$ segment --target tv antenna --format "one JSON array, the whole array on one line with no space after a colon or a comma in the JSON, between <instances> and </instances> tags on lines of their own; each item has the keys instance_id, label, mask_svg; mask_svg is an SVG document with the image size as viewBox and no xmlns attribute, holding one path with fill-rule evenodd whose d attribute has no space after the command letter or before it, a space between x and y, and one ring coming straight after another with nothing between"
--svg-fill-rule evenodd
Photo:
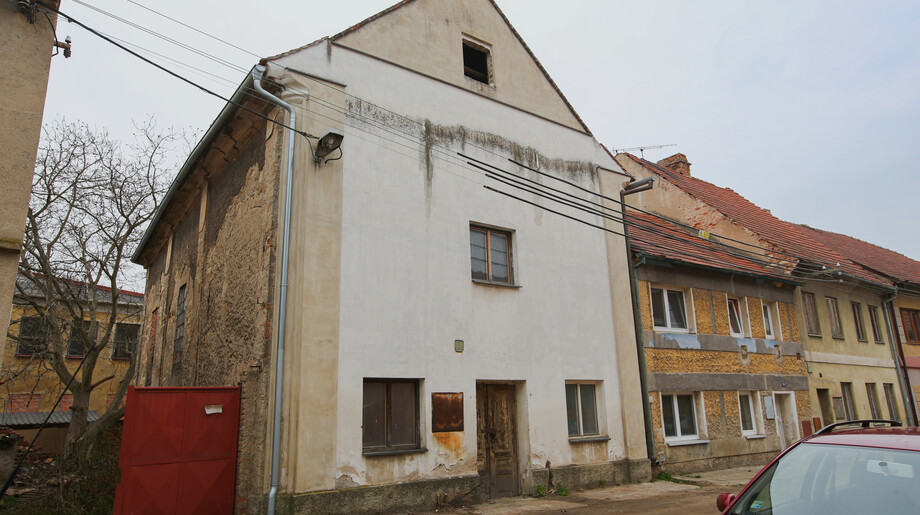
<instances>
[{"instance_id":1,"label":"tv antenna","mask_svg":"<svg viewBox=\"0 0 920 515\"><path fill-rule=\"evenodd\" d=\"M676 144L666 144L662 145L650 145L637 147L625 148L614 148L614 153L618 153L628 151L640 151L640 157L644 158L644 150L649 149L649 150L677 146Z\"/></svg>"}]
</instances>

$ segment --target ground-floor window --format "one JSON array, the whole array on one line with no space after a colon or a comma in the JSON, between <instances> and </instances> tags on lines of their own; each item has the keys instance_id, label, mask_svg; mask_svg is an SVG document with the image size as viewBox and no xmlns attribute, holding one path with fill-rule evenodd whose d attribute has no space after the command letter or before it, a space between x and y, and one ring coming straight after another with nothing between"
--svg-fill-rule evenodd
<instances>
[{"instance_id":1,"label":"ground-floor window","mask_svg":"<svg viewBox=\"0 0 920 515\"><path fill-rule=\"evenodd\" d=\"M742 434L746 436L759 434L761 422L760 419L760 402L757 392L748 391L748 392L738 392L739 404L739 411L741 422Z\"/></svg>"},{"instance_id":2,"label":"ground-floor window","mask_svg":"<svg viewBox=\"0 0 920 515\"><path fill-rule=\"evenodd\" d=\"M691 439L699 439L699 434L697 412L697 402L693 393L674 394L661 394L661 407L665 437L670 440Z\"/></svg>"},{"instance_id":3,"label":"ground-floor window","mask_svg":"<svg viewBox=\"0 0 920 515\"><path fill-rule=\"evenodd\" d=\"M600 435L599 427L597 401L597 384L572 383L565 385L568 431L569 437Z\"/></svg>"},{"instance_id":4,"label":"ground-floor window","mask_svg":"<svg viewBox=\"0 0 920 515\"><path fill-rule=\"evenodd\" d=\"M363 414L362 435L363 451L367 453L416 449L420 447L419 430L419 381L415 379L365 379L363 386Z\"/></svg>"}]
</instances>

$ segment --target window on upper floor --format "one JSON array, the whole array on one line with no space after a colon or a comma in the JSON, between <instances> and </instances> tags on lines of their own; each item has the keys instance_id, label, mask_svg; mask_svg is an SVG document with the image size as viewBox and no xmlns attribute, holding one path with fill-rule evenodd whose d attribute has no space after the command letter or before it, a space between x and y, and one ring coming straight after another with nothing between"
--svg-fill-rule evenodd
<instances>
[{"instance_id":1,"label":"window on upper floor","mask_svg":"<svg viewBox=\"0 0 920 515\"><path fill-rule=\"evenodd\" d=\"M17 356L31 356L42 353L46 350L46 342L48 326L42 317L35 316L33 317L21 317L18 322L19 327L18 342L16 353Z\"/></svg>"},{"instance_id":2,"label":"window on upper floor","mask_svg":"<svg viewBox=\"0 0 920 515\"><path fill-rule=\"evenodd\" d=\"M762 305L764 324L765 335L766 339L781 339L781 332L780 319L778 315L778 311L776 302L771 302L763 301Z\"/></svg>"},{"instance_id":3,"label":"window on upper floor","mask_svg":"<svg viewBox=\"0 0 920 515\"><path fill-rule=\"evenodd\" d=\"M688 331L689 327L684 292L680 290L651 287L651 300L653 324L655 328Z\"/></svg>"},{"instance_id":4,"label":"window on upper floor","mask_svg":"<svg viewBox=\"0 0 920 515\"><path fill-rule=\"evenodd\" d=\"M744 337L746 327L745 323L746 316L746 312L740 299L729 297L727 301L730 331L731 335L737 337Z\"/></svg>"},{"instance_id":5,"label":"window on upper floor","mask_svg":"<svg viewBox=\"0 0 920 515\"><path fill-rule=\"evenodd\" d=\"M83 321L75 321L70 324L67 355L68 357L77 358L82 358L89 347L95 344L96 337L95 330L97 325L90 321L85 320Z\"/></svg>"},{"instance_id":6,"label":"window on upper floor","mask_svg":"<svg viewBox=\"0 0 920 515\"><path fill-rule=\"evenodd\" d=\"M135 352L138 340L140 325L136 324L124 324L120 323L116 325L113 341L113 346L112 359L122 360L123 359L129 359L131 355Z\"/></svg>"},{"instance_id":7,"label":"window on upper floor","mask_svg":"<svg viewBox=\"0 0 920 515\"><path fill-rule=\"evenodd\" d=\"M599 435L599 426L597 400L597 385L593 383L566 383L565 388L568 429L569 436L574 437Z\"/></svg>"},{"instance_id":8,"label":"window on upper floor","mask_svg":"<svg viewBox=\"0 0 920 515\"><path fill-rule=\"evenodd\" d=\"M844 337L842 325L839 314L837 299L832 297L825 297L830 323L832 337L841 339Z\"/></svg>"},{"instance_id":9,"label":"window on upper floor","mask_svg":"<svg viewBox=\"0 0 920 515\"><path fill-rule=\"evenodd\" d=\"M692 440L699 439L699 428L697 395L693 393L661 393L661 408L664 432L666 441L673 440Z\"/></svg>"},{"instance_id":10,"label":"window on upper floor","mask_svg":"<svg viewBox=\"0 0 920 515\"><path fill-rule=\"evenodd\" d=\"M862 311L861 304L856 302L851 302L851 306L853 314L854 320L854 324L856 329L857 337L859 341L867 341L864 323L862 315Z\"/></svg>"},{"instance_id":11,"label":"window on upper floor","mask_svg":"<svg viewBox=\"0 0 920 515\"><path fill-rule=\"evenodd\" d=\"M878 312L878 308L876 306L868 305L870 324L872 329L874 341L877 343L884 343L881 330Z\"/></svg>"},{"instance_id":12,"label":"window on upper floor","mask_svg":"<svg viewBox=\"0 0 920 515\"><path fill-rule=\"evenodd\" d=\"M821 332L819 320L817 315L817 311L814 293L802 291L803 308L806 324L808 334L814 336L821 336Z\"/></svg>"},{"instance_id":13,"label":"window on upper floor","mask_svg":"<svg viewBox=\"0 0 920 515\"><path fill-rule=\"evenodd\" d=\"M464 74L467 77L487 85L493 84L492 75L492 66L491 49L489 45L480 41L475 41L468 37L464 37L462 42Z\"/></svg>"},{"instance_id":14,"label":"window on upper floor","mask_svg":"<svg viewBox=\"0 0 920 515\"><path fill-rule=\"evenodd\" d=\"M907 343L917 344L920 343L920 312L902 308L900 310L904 336Z\"/></svg>"},{"instance_id":15,"label":"window on upper floor","mask_svg":"<svg viewBox=\"0 0 920 515\"><path fill-rule=\"evenodd\" d=\"M420 448L419 427L419 381L415 379L365 379L363 385L362 445L364 454L381 452L415 450Z\"/></svg>"},{"instance_id":16,"label":"window on upper floor","mask_svg":"<svg viewBox=\"0 0 920 515\"><path fill-rule=\"evenodd\" d=\"M470 232L471 272L473 280L482 281L499 284L513 285L512 250L511 244L512 240L510 231L495 229L471 225Z\"/></svg>"}]
</instances>

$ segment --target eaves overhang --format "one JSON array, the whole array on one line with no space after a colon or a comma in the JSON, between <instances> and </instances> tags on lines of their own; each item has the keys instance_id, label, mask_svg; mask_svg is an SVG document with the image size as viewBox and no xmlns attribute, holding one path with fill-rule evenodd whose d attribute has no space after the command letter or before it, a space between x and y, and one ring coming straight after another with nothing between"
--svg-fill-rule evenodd
<instances>
[{"instance_id":1,"label":"eaves overhang","mask_svg":"<svg viewBox=\"0 0 920 515\"><path fill-rule=\"evenodd\" d=\"M242 104L250 97L252 88L252 69L251 69L219 114L187 158L158 207L153 218L147 227L137 247L131 257L133 263L142 265L140 258L162 219L170 208L176 196L185 182L194 171L200 159L205 156L211 145L220 134L225 124L229 122Z\"/></svg>"},{"instance_id":2,"label":"eaves overhang","mask_svg":"<svg viewBox=\"0 0 920 515\"><path fill-rule=\"evenodd\" d=\"M792 286L803 286L805 283L791 279L788 277L765 274L759 274L715 266L710 266L699 264L686 262L681 260L663 257L633 249L633 253L644 258L645 263L653 265L663 265L671 267L683 267L694 268L729 275L736 275L761 280L778 282Z\"/></svg>"}]
</instances>

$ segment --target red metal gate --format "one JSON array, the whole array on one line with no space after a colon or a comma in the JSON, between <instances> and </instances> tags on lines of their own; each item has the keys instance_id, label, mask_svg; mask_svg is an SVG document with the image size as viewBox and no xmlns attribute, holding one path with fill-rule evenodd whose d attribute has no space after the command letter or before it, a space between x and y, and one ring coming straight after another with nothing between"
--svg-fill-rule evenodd
<instances>
[{"instance_id":1,"label":"red metal gate","mask_svg":"<svg viewBox=\"0 0 920 515\"><path fill-rule=\"evenodd\" d=\"M127 394L123 436L120 457L121 479L116 491L115 514L229 514L233 513L239 423L240 387L180 387L170 388L150 387L140 388L130 387Z\"/></svg>"}]
</instances>

